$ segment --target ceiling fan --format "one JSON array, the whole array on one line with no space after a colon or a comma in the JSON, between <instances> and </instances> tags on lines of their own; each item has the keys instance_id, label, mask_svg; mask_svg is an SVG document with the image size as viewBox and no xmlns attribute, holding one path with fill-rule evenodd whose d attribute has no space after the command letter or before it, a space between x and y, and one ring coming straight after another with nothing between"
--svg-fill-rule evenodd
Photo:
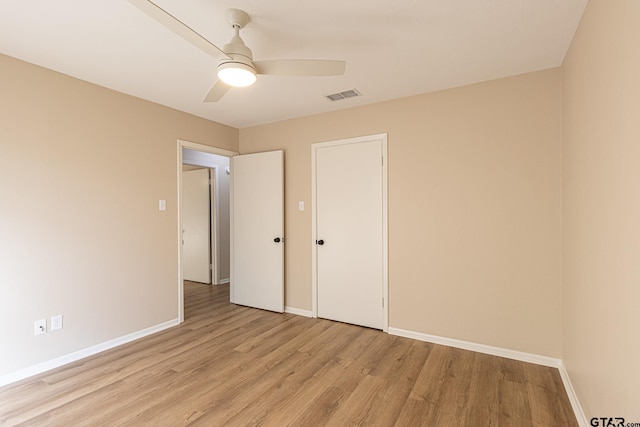
<instances>
[{"instance_id":1,"label":"ceiling fan","mask_svg":"<svg viewBox=\"0 0 640 427\"><path fill-rule=\"evenodd\" d=\"M335 76L344 74L346 67L346 62L337 60L270 60L254 61L251 50L246 46L239 33L241 29L249 23L251 17L245 12L238 9L227 9L226 14L227 20L235 32L229 43L225 45L222 50L178 19L170 14L150 0L127 0L149 16L208 54L220 59L217 69L218 80L214 84L204 99L205 102L215 102L221 99L231 87L243 87L252 85L256 80L258 74L265 75L296 76Z\"/></svg>"}]
</instances>

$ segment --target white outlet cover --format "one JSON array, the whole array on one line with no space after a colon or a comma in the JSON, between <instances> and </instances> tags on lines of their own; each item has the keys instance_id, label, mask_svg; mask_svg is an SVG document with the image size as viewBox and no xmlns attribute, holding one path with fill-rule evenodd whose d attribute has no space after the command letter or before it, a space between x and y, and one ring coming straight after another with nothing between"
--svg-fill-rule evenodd
<instances>
[{"instance_id":1,"label":"white outlet cover","mask_svg":"<svg viewBox=\"0 0 640 427\"><path fill-rule=\"evenodd\" d=\"M46 333L47 329L46 323L46 319L39 319L41 320L34 321L34 335L39 335L45 333Z\"/></svg>"},{"instance_id":2,"label":"white outlet cover","mask_svg":"<svg viewBox=\"0 0 640 427\"><path fill-rule=\"evenodd\" d=\"M61 315L51 316L51 331L61 329L63 328L63 316Z\"/></svg>"}]
</instances>

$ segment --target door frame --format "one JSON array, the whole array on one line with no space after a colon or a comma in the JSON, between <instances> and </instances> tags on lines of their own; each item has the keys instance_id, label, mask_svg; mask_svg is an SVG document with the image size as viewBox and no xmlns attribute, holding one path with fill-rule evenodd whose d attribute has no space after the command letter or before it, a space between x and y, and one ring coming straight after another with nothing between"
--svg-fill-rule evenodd
<instances>
[{"instance_id":1,"label":"door frame","mask_svg":"<svg viewBox=\"0 0 640 427\"><path fill-rule=\"evenodd\" d=\"M182 149L186 148L197 151L229 157L237 156L240 153L228 150L214 147L194 142L178 139L177 142L177 203L177 234L178 256L177 264L178 270L178 317L179 323L184 322L184 288L182 266L182 220L181 216L182 204L182 164L183 162Z\"/></svg>"},{"instance_id":2,"label":"door frame","mask_svg":"<svg viewBox=\"0 0 640 427\"><path fill-rule=\"evenodd\" d=\"M209 173L209 190L210 212L210 256L211 260L210 265L210 274L211 284L215 285L219 283L219 249L218 241L219 229L218 218L219 214L218 211L219 207L218 198L218 166L214 167L208 167Z\"/></svg>"},{"instance_id":3,"label":"door frame","mask_svg":"<svg viewBox=\"0 0 640 427\"><path fill-rule=\"evenodd\" d=\"M311 237L312 265L312 317L318 318L318 294L317 271L317 246L315 243L317 239L317 214L316 209L317 203L316 184L316 151L321 148L359 143L375 140L381 140L382 144L382 178L383 182L382 189L382 225L383 243L382 241L383 252L382 269L383 273L382 287L383 285L382 293L384 301L383 312L383 331L388 333L389 315L388 274L388 172L387 133L381 133L372 135L315 143L311 145L311 159L312 191L311 195L312 233Z\"/></svg>"}]
</instances>

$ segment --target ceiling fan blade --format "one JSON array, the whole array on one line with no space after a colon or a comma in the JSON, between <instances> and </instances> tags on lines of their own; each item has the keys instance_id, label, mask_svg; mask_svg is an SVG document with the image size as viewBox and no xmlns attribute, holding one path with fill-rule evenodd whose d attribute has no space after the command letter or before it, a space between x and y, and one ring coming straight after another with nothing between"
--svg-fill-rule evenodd
<instances>
[{"instance_id":1,"label":"ceiling fan blade","mask_svg":"<svg viewBox=\"0 0 640 427\"><path fill-rule=\"evenodd\" d=\"M216 102L220 100L228 91L230 87L220 80L218 79L214 84L206 96L203 102Z\"/></svg>"},{"instance_id":2,"label":"ceiling fan blade","mask_svg":"<svg viewBox=\"0 0 640 427\"><path fill-rule=\"evenodd\" d=\"M263 61L253 61L258 74L289 76L335 76L344 74L346 67L346 62L337 60L267 60Z\"/></svg>"},{"instance_id":3,"label":"ceiling fan blade","mask_svg":"<svg viewBox=\"0 0 640 427\"><path fill-rule=\"evenodd\" d=\"M154 3L148 0L127 0L150 17L177 34L187 41L215 58L230 58L227 54L194 30L172 15Z\"/></svg>"}]
</instances>

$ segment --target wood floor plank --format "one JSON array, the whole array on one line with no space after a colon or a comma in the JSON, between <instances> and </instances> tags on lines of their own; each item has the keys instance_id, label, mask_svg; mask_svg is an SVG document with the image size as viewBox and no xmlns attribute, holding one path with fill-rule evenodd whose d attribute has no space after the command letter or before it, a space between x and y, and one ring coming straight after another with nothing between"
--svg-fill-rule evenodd
<instances>
[{"instance_id":1,"label":"wood floor plank","mask_svg":"<svg viewBox=\"0 0 640 427\"><path fill-rule=\"evenodd\" d=\"M438 398L433 407L434 412L430 414L430 420L433 420L434 425L455 425L456 422L464 421L467 413L471 398L470 393L470 388L472 376L474 353L454 348L450 348L450 362L444 379L440 386L441 388L438 394Z\"/></svg>"},{"instance_id":2,"label":"wood floor plank","mask_svg":"<svg viewBox=\"0 0 640 427\"><path fill-rule=\"evenodd\" d=\"M310 360L310 356L304 353L296 352L284 358L280 363L267 369L257 369L253 367L248 368L241 380L235 381L232 387L220 387L217 393L213 394L215 405L205 412L202 417L198 418L194 425L210 426L215 425L229 425L229 421L245 410L249 411L253 402L266 398L269 390L297 369ZM245 415L253 415L253 412L249 412Z\"/></svg>"},{"instance_id":3,"label":"wood floor plank","mask_svg":"<svg viewBox=\"0 0 640 427\"><path fill-rule=\"evenodd\" d=\"M530 398L531 417L535 426L554 425L563 425L578 426L575 417L567 418L567 411L563 410L563 402L568 399L564 390L557 388L558 384L553 377L559 375L557 371L551 368L528 366L524 367L527 379L528 391Z\"/></svg>"},{"instance_id":4,"label":"wood floor plank","mask_svg":"<svg viewBox=\"0 0 640 427\"><path fill-rule=\"evenodd\" d=\"M340 427L354 425L363 425L363 420L367 418L373 408L374 397L386 383L384 378L370 375L366 375L363 380L358 383L354 390L328 421L326 425L331 426Z\"/></svg>"},{"instance_id":5,"label":"wood floor plank","mask_svg":"<svg viewBox=\"0 0 640 427\"><path fill-rule=\"evenodd\" d=\"M275 313L229 304L229 285L214 286L185 282L185 322L181 325L0 389L0 425L7 426L198 426L226 425L239 426L342 426L355 425L378 426L577 426L557 369L540 366L389 335L379 331L327 320Z\"/></svg>"},{"instance_id":6,"label":"wood floor plank","mask_svg":"<svg viewBox=\"0 0 640 427\"><path fill-rule=\"evenodd\" d=\"M322 426L326 425L333 416L339 406L339 402L344 401L346 394L345 390L334 386L329 386L315 399L307 405L302 412L297 413L295 419L288 425L293 426L311 426L313 425Z\"/></svg>"},{"instance_id":7,"label":"wood floor plank","mask_svg":"<svg viewBox=\"0 0 640 427\"><path fill-rule=\"evenodd\" d=\"M401 427L404 426L420 426L425 425L428 418L428 414L431 409L430 407L430 403L409 397L405 401L400 409L397 417L392 425Z\"/></svg>"},{"instance_id":8,"label":"wood floor plank","mask_svg":"<svg viewBox=\"0 0 640 427\"><path fill-rule=\"evenodd\" d=\"M424 351L429 346L421 342L408 340L409 347L406 352L396 353L395 362L385 370L372 370L368 375L380 376L386 379L386 384L374 398L372 404L372 409L362 421L364 425L377 425L390 426L395 424L404 405L408 398L428 355L428 351Z\"/></svg>"},{"instance_id":9,"label":"wood floor plank","mask_svg":"<svg viewBox=\"0 0 640 427\"><path fill-rule=\"evenodd\" d=\"M519 383L508 380L502 380L499 385L499 404L498 425L502 426L527 427L533 426L533 420L532 420L527 387L526 384Z\"/></svg>"},{"instance_id":10,"label":"wood floor plank","mask_svg":"<svg viewBox=\"0 0 640 427\"><path fill-rule=\"evenodd\" d=\"M469 388L469 403L466 407L467 411L465 417L466 422L470 425L487 426L493 426L498 425L500 405L499 396L499 387L501 379L500 363L500 359L493 356L476 353L473 362L471 378Z\"/></svg>"},{"instance_id":11,"label":"wood floor plank","mask_svg":"<svg viewBox=\"0 0 640 427\"><path fill-rule=\"evenodd\" d=\"M260 399L252 399L250 403L228 421L228 425L279 425L275 421L268 423L266 422L273 408L278 408L281 412L285 406L285 402L303 388L305 389L314 383L314 376L317 371L322 375L322 379L336 378L343 371L344 367L334 362L330 358L313 358L305 359L298 365L289 371L286 377L272 383L272 385L264 394ZM299 408L289 407L296 410Z\"/></svg>"},{"instance_id":12,"label":"wood floor plank","mask_svg":"<svg viewBox=\"0 0 640 427\"><path fill-rule=\"evenodd\" d=\"M327 383L343 375L348 366L332 358L328 363L316 372L296 389L292 389L287 395L277 403L278 411L268 410L263 415L262 425L267 426L284 426L293 424L302 425L310 425L307 423L299 424L300 421L296 422L299 413L309 407L311 402L314 402L329 388ZM317 418L312 418L314 423L318 422Z\"/></svg>"},{"instance_id":13,"label":"wood floor plank","mask_svg":"<svg viewBox=\"0 0 640 427\"><path fill-rule=\"evenodd\" d=\"M447 373L451 364L450 351L449 347L428 344L428 356L417 378L410 395L411 398L421 401L425 401L433 403L437 401L442 390L441 386L447 377Z\"/></svg>"}]
</instances>

